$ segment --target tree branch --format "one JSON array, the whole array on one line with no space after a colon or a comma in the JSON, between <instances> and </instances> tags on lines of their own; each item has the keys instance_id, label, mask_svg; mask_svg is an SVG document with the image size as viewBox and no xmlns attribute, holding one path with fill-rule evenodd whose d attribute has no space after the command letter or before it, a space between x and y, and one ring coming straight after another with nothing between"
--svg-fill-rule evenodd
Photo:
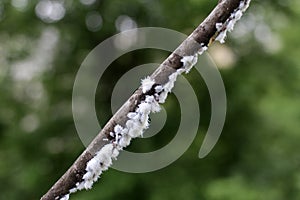
<instances>
[{"instance_id":1,"label":"tree branch","mask_svg":"<svg viewBox=\"0 0 300 200\"><path fill-rule=\"evenodd\" d=\"M156 112L160 109L158 103L163 103L167 95L172 88L177 75L183 72L188 72L193 65L197 62L197 55L203 53L214 40L218 40L223 44L227 32L232 30L233 26L237 20L239 20L242 14L248 7L250 0L220 0L218 4L210 14L190 35L157 69L153 74L142 82L142 86L137 89L134 93L107 123L101 131L67 171L40 200L56 200L61 199L65 200L69 199L69 194L82 189L87 189L91 188L93 182L97 180L98 176L111 165L111 158L116 158L119 151L129 145L131 139L139 136L148 125L148 116L150 112Z\"/></svg>"}]
</instances>

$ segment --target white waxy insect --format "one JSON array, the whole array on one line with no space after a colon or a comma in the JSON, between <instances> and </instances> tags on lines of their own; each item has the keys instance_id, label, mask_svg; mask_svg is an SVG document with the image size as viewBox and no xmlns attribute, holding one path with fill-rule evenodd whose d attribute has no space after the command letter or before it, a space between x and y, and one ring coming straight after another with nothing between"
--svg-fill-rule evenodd
<instances>
[{"instance_id":1,"label":"white waxy insect","mask_svg":"<svg viewBox=\"0 0 300 200\"><path fill-rule=\"evenodd\" d=\"M147 77L141 81L142 87L142 92L145 93L149 91L155 83L155 82L152 78L148 76L149 77Z\"/></svg>"}]
</instances>

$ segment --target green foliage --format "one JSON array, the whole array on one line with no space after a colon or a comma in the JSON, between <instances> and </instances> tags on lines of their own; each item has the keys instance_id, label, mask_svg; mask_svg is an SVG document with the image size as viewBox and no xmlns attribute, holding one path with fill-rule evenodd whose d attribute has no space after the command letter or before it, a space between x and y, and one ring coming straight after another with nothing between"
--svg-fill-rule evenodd
<instances>
[{"instance_id":1,"label":"green foliage","mask_svg":"<svg viewBox=\"0 0 300 200\"><path fill-rule=\"evenodd\" d=\"M227 93L228 103L226 124L220 139L214 150L205 159L199 160L197 155L210 118L210 102L207 90L199 74L194 70L187 76L196 91L200 102L201 114L200 130L193 144L181 158L171 165L159 171L143 174L128 174L111 169L105 173L91 191L81 192L72 196L73 200L102 199L140 199L151 200L174 199L241 200L300 199L300 158L299 154L300 128L299 124L300 118L300 66L299 62L300 46L298 20L300 16L299 1L254 1L250 9L227 40L226 48L233 56L233 61L221 70ZM0 158L0 199L39 199L68 168L84 148L77 135L72 116L71 103L73 82L80 65L87 54L100 42L118 32L115 26L116 19L121 15L127 15L136 21L138 27L149 26L161 26L189 34L200 23L215 5L216 1L131 0L97 1L91 5L84 5L78 1L65 1L66 12L62 19L52 23L43 22L36 14L37 1L29 1L23 8L20 0L0 2ZM164 52L147 50L133 52L120 58L107 73L103 88L98 88L96 100L98 113L102 125L111 117L110 104L110 97L101 94L110 94L118 77L132 66L164 59L168 55ZM130 150L144 151L153 150L166 144L173 137L168 130L174 129L171 122L159 135L144 141L137 138ZM86 17L92 12L98 12L102 18L100 29L94 32L89 30L86 25ZM177 103L172 96L166 106L170 116L178 117ZM217 60L216 53L222 48L216 44L210 51L211 56ZM43 34L50 34L52 40L47 39L43 42ZM56 44L48 49L51 44Z\"/></svg>"}]
</instances>

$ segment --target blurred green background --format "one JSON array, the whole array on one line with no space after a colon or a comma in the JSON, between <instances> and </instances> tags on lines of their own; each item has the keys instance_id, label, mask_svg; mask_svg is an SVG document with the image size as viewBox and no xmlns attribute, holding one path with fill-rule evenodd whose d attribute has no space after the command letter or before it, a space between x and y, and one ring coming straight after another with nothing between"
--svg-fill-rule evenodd
<instances>
[{"instance_id":1,"label":"blurred green background","mask_svg":"<svg viewBox=\"0 0 300 200\"><path fill-rule=\"evenodd\" d=\"M91 191L84 191L70 196L73 200L115 199L136 199L155 200L176 199L199 200L227 200L231 199L248 200L265 199L263 200L300 199L300 156L299 152L300 132L300 56L300 25L300 2L295 0L256 0L228 38L225 45L214 44L208 51L220 69L225 84L228 102L226 123L220 139L213 151L205 159L198 159L197 155L210 120L210 100L205 84L195 69L187 76L197 93L201 111L201 119L198 136L185 154L171 165L159 171L142 174L130 174L111 169L103 174ZM105 39L123 30L138 27L156 26L172 29L188 34L203 20L218 1L200 0L175 1L171 0L61 0L52 1L3 0L0 4L0 178L0 199L39 199L69 167L84 148L76 132L73 120L71 107L73 82L80 65L89 52ZM110 105L111 92L118 78L133 66L146 63L163 61L169 53L155 50L138 50L122 56L112 64L103 79L104 87L98 89L96 99L98 115L101 114L100 124L104 125L111 116ZM152 138L135 140L129 149L133 151L151 151L167 144L172 138L176 128L172 126L177 119L168 122L162 132ZM179 117L176 99L171 94L166 107L169 116Z\"/></svg>"}]
</instances>

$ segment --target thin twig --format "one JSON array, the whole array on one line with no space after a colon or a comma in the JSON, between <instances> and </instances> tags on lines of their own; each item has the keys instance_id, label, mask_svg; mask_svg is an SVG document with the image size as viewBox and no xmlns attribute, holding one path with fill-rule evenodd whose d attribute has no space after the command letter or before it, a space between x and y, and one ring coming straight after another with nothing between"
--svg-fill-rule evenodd
<instances>
[{"instance_id":1,"label":"thin twig","mask_svg":"<svg viewBox=\"0 0 300 200\"><path fill-rule=\"evenodd\" d=\"M219 40L221 43L226 35L228 25L229 32L232 28L232 23L236 21L241 17L239 11L244 12L249 4L250 0L221 0L210 14L190 35L157 69L148 79L153 81L153 83L149 89L145 91L142 86L134 92L134 93L112 117L83 153L78 158L70 168L65 173L41 199L42 200L50 200L67 199L69 198L69 194L89 186L79 185L84 182L84 177L88 171L87 168L88 163L99 154L100 150L105 149L102 147L112 147L107 145L118 140L110 135L111 132L117 132L115 127L126 127L129 119L128 113L136 113L141 103L148 103L149 97L153 97L152 101L161 103L160 98L161 93L155 89L155 86L165 86L170 80L170 75L175 73L182 68L187 67L185 62L189 57L197 55L200 51L202 53L208 47L213 40ZM119 146L117 150L122 150L126 145L121 146L118 142ZM248 5L241 9L241 4ZM193 60L191 66L195 64ZM112 153L111 157L114 157ZM129 134L127 129L127 134Z\"/></svg>"}]
</instances>

